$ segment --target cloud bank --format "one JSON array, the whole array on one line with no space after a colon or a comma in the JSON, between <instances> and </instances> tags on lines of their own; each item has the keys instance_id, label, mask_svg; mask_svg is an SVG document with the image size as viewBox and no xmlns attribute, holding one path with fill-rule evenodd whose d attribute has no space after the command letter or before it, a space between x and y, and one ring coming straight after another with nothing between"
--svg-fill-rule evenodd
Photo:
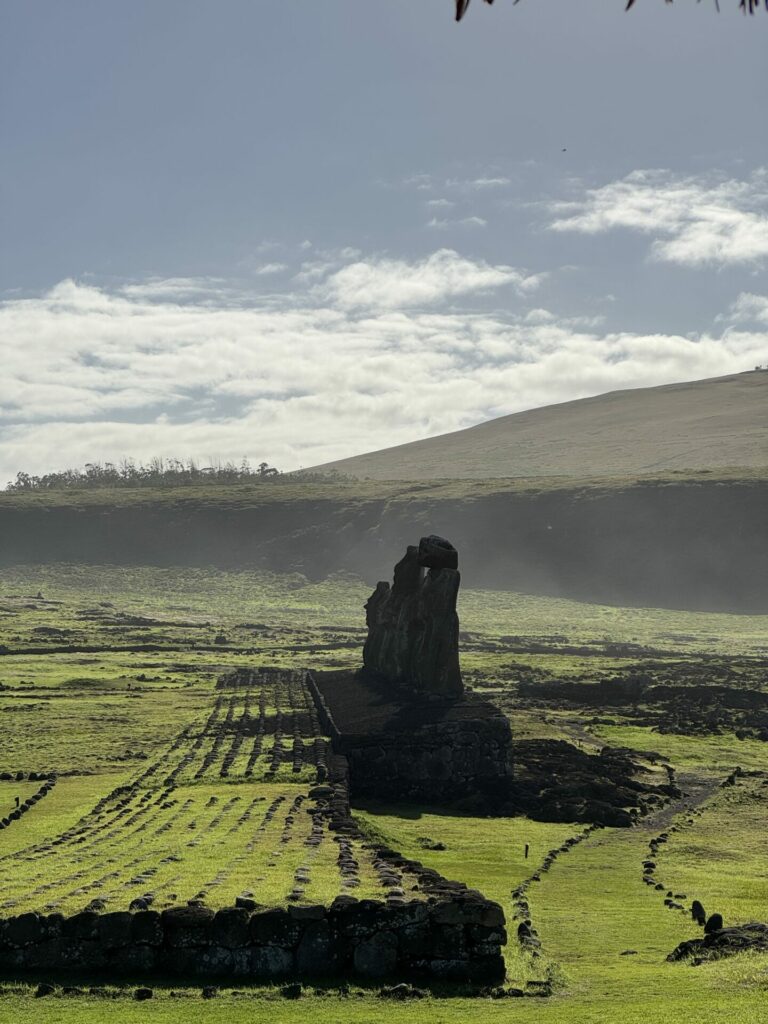
<instances>
[{"instance_id":1,"label":"cloud bank","mask_svg":"<svg viewBox=\"0 0 768 1024\"><path fill-rule=\"evenodd\" d=\"M341 267L332 262L296 292L258 298L205 279L135 282L110 289L67 280L37 298L14 298L0 305L0 333L14 342L6 351L0 386L0 483L21 471L38 472L99 460L166 455L265 460L283 469L297 468L456 429L497 415L617 389L699 378L748 369L766 359L765 296L742 294L714 333L689 336L603 331L598 320L565 318L526 299L540 279L517 268L466 258L451 250L439 250L423 260L353 259ZM514 312L479 312L472 299L505 289Z\"/></svg>"}]
</instances>

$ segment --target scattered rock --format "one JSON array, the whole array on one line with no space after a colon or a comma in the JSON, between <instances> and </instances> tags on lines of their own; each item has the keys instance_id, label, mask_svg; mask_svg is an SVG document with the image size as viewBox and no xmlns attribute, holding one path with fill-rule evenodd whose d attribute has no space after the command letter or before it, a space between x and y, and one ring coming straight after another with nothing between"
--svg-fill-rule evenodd
<instances>
[{"instance_id":1,"label":"scattered rock","mask_svg":"<svg viewBox=\"0 0 768 1024\"><path fill-rule=\"evenodd\" d=\"M426 994L423 990L416 988L409 984L401 983L393 986L383 987L379 993L379 997L401 1001L424 998Z\"/></svg>"}]
</instances>

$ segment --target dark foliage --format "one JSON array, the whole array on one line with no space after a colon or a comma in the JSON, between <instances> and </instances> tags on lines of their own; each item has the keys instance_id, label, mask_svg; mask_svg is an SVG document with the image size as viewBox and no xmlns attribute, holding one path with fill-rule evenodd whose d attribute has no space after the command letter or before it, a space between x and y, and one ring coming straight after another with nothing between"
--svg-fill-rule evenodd
<instances>
[{"instance_id":1,"label":"dark foliage","mask_svg":"<svg viewBox=\"0 0 768 1024\"><path fill-rule=\"evenodd\" d=\"M200 466L192 459L187 460L154 458L146 465L127 459L117 465L110 463L87 463L83 469L68 469L37 476L19 471L15 480L7 483L6 491L19 492L126 487L156 487L215 484L249 483L270 480L280 476L280 472L263 461L254 469L245 458L239 465L229 462L208 466Z\"/></svg>"}]
</instances>

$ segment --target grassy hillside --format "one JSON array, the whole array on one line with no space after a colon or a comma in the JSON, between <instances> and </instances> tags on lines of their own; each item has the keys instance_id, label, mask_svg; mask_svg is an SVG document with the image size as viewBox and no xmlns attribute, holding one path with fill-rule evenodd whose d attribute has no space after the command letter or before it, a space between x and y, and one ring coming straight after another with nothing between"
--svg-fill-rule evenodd
<instances>
[{"instance_id":1,"label":"grassy hillside","mask_svg":"<svg viewBox=\"0 0 768 1024\"><path fill-rule=\"evenodd\" d=\"M768 371L755 371L722 377L658 387L620 391L508 415L464 430L349 458L316 468L380 480L432 480L446 477L485 479L491 477L544 476L594 477L694 469L716 470L731 466L759 468L768 465Z\"/></svg>"}]
</instances>

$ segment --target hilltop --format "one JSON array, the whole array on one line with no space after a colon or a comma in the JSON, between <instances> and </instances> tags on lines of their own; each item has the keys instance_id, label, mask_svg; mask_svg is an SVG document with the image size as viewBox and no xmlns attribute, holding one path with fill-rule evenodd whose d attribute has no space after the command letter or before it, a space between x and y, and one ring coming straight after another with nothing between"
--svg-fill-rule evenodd
<instances>
[{"instance_id":1,"label":"hilltop","mask_svg":"<svg viewBox=\"0 0 768 1024\"><path fill-rule=\"evenodd\" d=\"M503 416L463 430L333 462L316 468L359 477L383 480L480 479L542 476L611 477L679 470L718 470L730 467L758 468L768 466L768 371L753 371L698 381L619 391Z\"/></svg>"}]
</instances>

